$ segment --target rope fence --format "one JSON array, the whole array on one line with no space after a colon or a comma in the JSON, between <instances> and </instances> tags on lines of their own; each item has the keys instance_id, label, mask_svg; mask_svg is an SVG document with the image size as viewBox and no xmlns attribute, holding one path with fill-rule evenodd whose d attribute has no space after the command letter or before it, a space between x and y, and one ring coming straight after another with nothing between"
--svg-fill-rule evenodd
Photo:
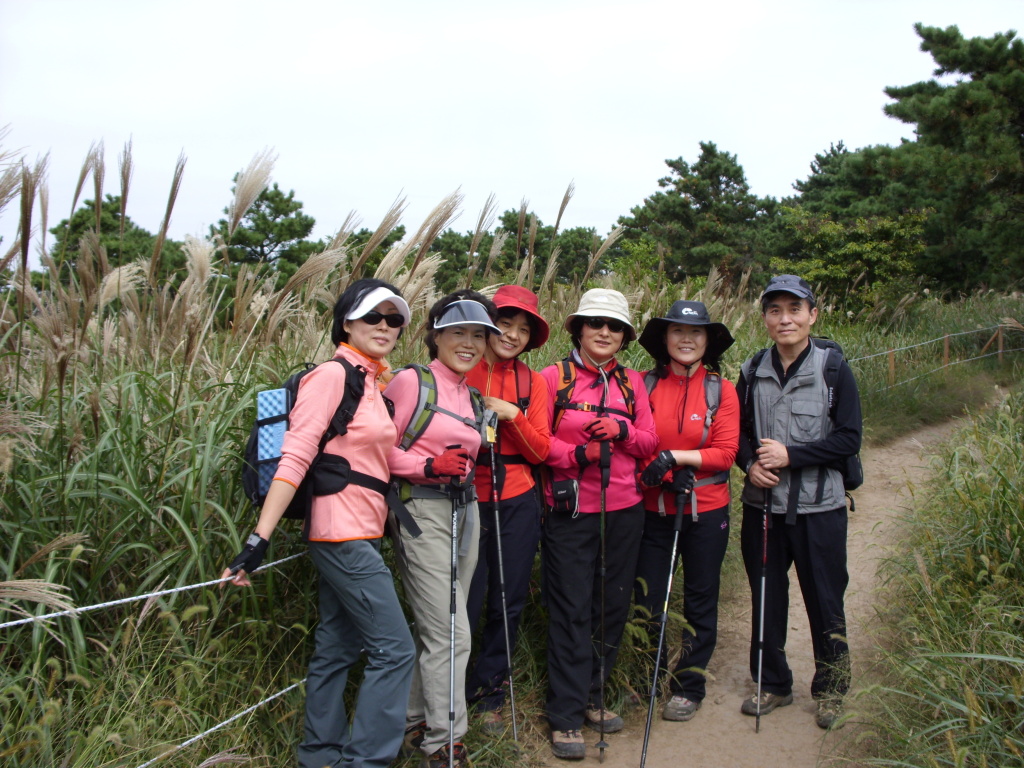
<instances>
[{"instance_id":1,"label":"rope fence","mask_svg":"<svg viewBox=\"0 0 1024 768\"><path fill-rule=\"evenodd\" d=\"M0 623L0 629L4 629L25 624L45 621L65 616L75 616L84 613L136 602L224 583L230 581L235 576L229 576L195 584L163 590L82 607L78 607L43 615L29 617L17 620ZM301 552L282 559L262 565L252 573L259 573L307 554L306 552Z\"/></svg>"},{"instance_id":2,"label":"rope fence","mask_svg":"<svg viewBox=\"0 0 1024 768\"><path fill-rule=\"evenodd\" d=\"M884 356L889 357L889 375L887 385L876 392L915 381L956 365L996 356L1001 360L1004 354L1024 352L1024 347L1004 349L1003 342L1004 329L1023 330L1009 322L991 327L947 334L941 337L855 358L848 358L849 363L861 362ZM66 616L76 616L85 613L216 585L229 581L235 577L229 576L186 586L178 587L67 610L0 623L0 630L26 624L47 621ZM895 354L940 342L944 342L943 365L904 380L895 381ZM158 756L136 767L147 768L253 712L304 684L304 678L204 731L172 747ZM977 356L959 360L949 361L950 338L988 332L994 333ZM308 553L302 552L263 565L252 573L264 572ZM986 352L995 341L999 348L992 352Z\"/></svg>"}]
</instances>

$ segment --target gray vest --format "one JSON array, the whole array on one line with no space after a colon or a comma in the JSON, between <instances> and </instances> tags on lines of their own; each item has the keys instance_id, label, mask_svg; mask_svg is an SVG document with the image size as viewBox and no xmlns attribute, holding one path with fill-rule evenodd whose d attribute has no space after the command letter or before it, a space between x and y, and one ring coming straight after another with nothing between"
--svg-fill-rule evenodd
<instances>
[{"instance_id":1,"label":"gray vest","mask_svg":"<svg viewBox=\"0 0 1024 768\"><path fill-rule=\"evenodd\" d=\"M750 372L751 360L745 361L742 371L748 385L756 379L754 394L754 427L757 438L770 438L789 446L812 443L825 438L833 429L829 414L828 389L824 373L827 351L812 344L811 351L797 372L782 386L773 365L771 352L764 354L756 371ZM841 508L846 504L842 475L838 470L821 465L793 469L788 467L778 471L780 483L772 491L772 513L808 514ZM765 503L764 490L753 485L748 478L743 484L742 503L760 507Z\"/></svg>"}]
</instances>

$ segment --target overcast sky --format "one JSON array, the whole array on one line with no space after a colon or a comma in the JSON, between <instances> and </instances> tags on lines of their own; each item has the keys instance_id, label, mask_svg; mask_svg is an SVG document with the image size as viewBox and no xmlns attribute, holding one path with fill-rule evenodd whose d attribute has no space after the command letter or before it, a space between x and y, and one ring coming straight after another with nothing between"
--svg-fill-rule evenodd
<instances>
[{"instance_id":1,"label":"overcast sky","mask_svg":"<svg viewBox=\"0 0 1024 768\"><path fill-rule=\"evenodd\" d=\"M105 145L108 193L118 194L117 157L130 138L136 165L127 214L152 233L159 228L176 159L183 152L188 161L170 235L205 235L229 201L232 177L265 147L279 155L272 179L292 191L318 223L313 236L331 236L352 209L372 229L398 196L410 203L402 222L413 231L436 203L458 187L465 197L456 230L471 230L489 193L496 193L499 211L517 208L524 197L544 223L553 224L565 189L574 182L576 190L562 227L592 226L602 235L656 189L667 159L697 160L702 139L738 156L754 194L785 197L795 180L806 178L813 155L841 140L851 148L912 138L912 130L883 114L884 88L931 78L933 59L921 51L912 24L957 25L969 37L1024 27L1024 0L802 0L691 2L684 0L521 0L517 2L442 0L238 2L215 0L0 0L0 125L11 128L3 147L33 161L49 152L50 227L67 215L82 162L94 141ZM17 229L17 203L0 213L0 235L9 246Z\"/></svg>"}]
</instances>

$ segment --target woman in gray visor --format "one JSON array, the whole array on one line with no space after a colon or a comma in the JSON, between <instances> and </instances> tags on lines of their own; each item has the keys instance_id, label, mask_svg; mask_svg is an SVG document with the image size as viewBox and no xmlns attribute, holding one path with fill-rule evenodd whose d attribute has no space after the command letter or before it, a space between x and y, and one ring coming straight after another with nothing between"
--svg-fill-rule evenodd
<instances>
[{"instance_id":1,"label":"woman in gray visor","mask_svg":"<svg viewBox=\"0 0 1024 768\"><path fill-rule=\"evenodd\" d=\"M473 481L474 462L480 448L484 405L478 392L467 385L465 375L482 360L488 334L501 334L494 322L496 310L492 302L477 292L461 289L435 302L428 315L425 341L431 360L428 366L411 365L397 373L383 393L394 403L398 438L388 458L392 476L399 480L400 495L412 524L399 522L396 539L398 565L415 626L417 656L407 713L405 748L421 750L425 768L466 765L467 751L461 740L467 729L465 677L472 639L466 609L466 597L476 564L479 528Z\"/></svg>"}]
</instances>

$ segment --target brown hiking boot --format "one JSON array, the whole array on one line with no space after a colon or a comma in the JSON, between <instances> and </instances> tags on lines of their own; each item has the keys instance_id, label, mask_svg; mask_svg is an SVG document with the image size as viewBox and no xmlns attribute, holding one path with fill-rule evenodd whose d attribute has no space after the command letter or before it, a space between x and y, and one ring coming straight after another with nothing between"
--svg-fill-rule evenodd
<instances>
[{"instance_id":1,"label":"brown hiking boot","mask_svg":"<svg viewBox=\"0 0 1024 768\"><path fill-rule=\"evenodd\" d=\"M614 733L621 731L624 726L623 718L613 711L606 708L603 710L604 720L603 732L607 734ZM592 729L596 731L601 731L602 709L594 707L588 707L584 714L585 724Z\"/></svg>"},{"instance_id":2,"label":"brown hiking boot","mask_svg":"<svg viewBox=\"0 0 1024 768\"><path fill-rule=\"evenodd\" d=\"M793 702L793 694L779 695L766 692L762 692L760 696L760 709L758 713L759 696L756 693L744 700L741 706L741 712L746 715L755 716L759 714L763 716L771 712L776 708L789 705Z\"/></svg>"},{"instance_id":3,"label":"brown hiking boot","mask_svg":"<svg viewBox=\"0 0 1024 768\"><path fill-rule=\"evenodd\" d=\"M402 756L408 756L413 754L418 750L424 739L427 729L427 723L424 721L406 727L401 752Z\"/></svg>"},{"instance_id":4,"label":"brown hiking boot","mask_svg":"<svg viewBox=\"0 0 1024 768\"><path fill-rule=\"evenodd\" d=\"M468 768L469 765L467 751L464 744L455 741L454 746L454 759L449 759L449 744L444 745L428 757L425 757L421 763L421 768Z\"/></svg>"},{"instance_id":5,"label":"brown hiking boot","mask_svg":"<svg viewBox=\"0 0 1024 768\"><path fill-rule=\"evenodd\" d=\"M551 743L552 753L559 759L581 760L585 757L586 745L580 730L576 729L572 729L564 731L551 730Z\"/></svg>"}]
</instances>

